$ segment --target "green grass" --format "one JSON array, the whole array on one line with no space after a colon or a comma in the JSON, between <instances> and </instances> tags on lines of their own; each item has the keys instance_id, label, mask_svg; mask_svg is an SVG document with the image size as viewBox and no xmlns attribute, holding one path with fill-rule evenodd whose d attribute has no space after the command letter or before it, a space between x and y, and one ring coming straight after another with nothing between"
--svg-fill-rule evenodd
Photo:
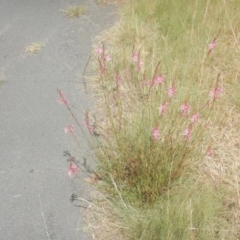
<instances>
[{"instance_id":1,"label":"green grass","mask_svg":"<svg viewBox=\"0 0 240 240\"><path fill-rule=\"evenodd\" d=\"M97 4L101 5L110 4L120 4L124 2L124 0L123 1L119 0L97 0Z\"/></svg>"},{"instance_id":2,"label":"green grass","mask_svg":"<svg viewBox=\"0 0 240 240\"><path fill-rule=\"evenodd\" d=\"M73 5L68 7L63 11L67 17L74 18L81 17L79 16L85 15L87 10L85 6L77 6Z\"/></svg>"},{"instance_id":3,"label":"green grass","mask_svg":"<svg viewBox=\"0 0 240 240\"><path fill-rule=\"evenodd\" d=\"M3 85L4 81L5 83L5 79L4 75L2 76L0 76L0 86Z\"/></svg>"},{"instance_id":4,"label":"green grass","mask_svg":"<svg viewBox=\"0 0 240 240\"><path fill-rule=\"evenodd\" d=\"M106 218L112 227L112 231L121 233L123 239L238 239L239 229L236 219L239 214L235 207L229 209L229 201L231 206L237 206L239 200L238 193L238 160L239 152L238 119L240 115L239 80L239 62L237 56L239 52L239 27L238 0L226 1L208 0L204 1L156 0L149 2L142 0L128 0L120 10L120 21L102 37L97 49L95 69L99 72L92 80L99 101L96 112L95 131L101 136L93 141L96 143L95 152L99 160L98 172L104 182L98 188L108 197L109 209L114 215L111 219L111 213L103 210L101 218L105 219L104 214L110 216ZM191 105L190 112L183 114L180 107L185 104ZM200 120L194 123L190 120L195 113L200 113ZM213 98L208 94L214 89L218 89L219 97ZM158 108L168 102L166 113L162 114ZM170 87L176 88L176 94L171 98L168 93ZM165 77L162 83L154 83L155 79L161 76ZM216 46L213 50L209 50L209 44L217 41ZM184 134L186 129L191 132L188 140ZM112 239L105 236L99 234L98 239ZM153 136L154 130L159 132L159 136Z\"/></svg>"},{"instance_id":5,"label":"green grass","mask_svg":"<svg viewBox=\"0 0 240 240\"><path fill-rule=\"evenodd\" d=\"M0 81L0 87L3 83L3 80L1 78Z\"/></svg>"},{"instance_id":6,"label":"green grass","mask_svg":"<svg viewBox=\"0 0 240 240\"><path fill-rule=\"evenodd\" d=\"M229 205L228 208L223 207L222 202L227 199L225 190L221 187L214 189L206 184L199 186L199 181L191 180L191 186L183 184L176 186L168 191L166 195L162 195L155 203L152 207L147 206L139 208L131 206L127 199L116 198L112 199L107 196L97 200L95 196L91 202L91 208L86 215L86 220L90 227L95 238L100 240L105 239L109 240L114 239L149 240L147 239L155 240L164 239L168 240L183 239L237 239L238 234L236 226L230 224L231 214L228 213L235 209Z\"/></svg>"},{"instance_id":7,"label":"green grass","mask_svg":"<svg viewBox=\"0 0 240 240\"><path fill-rule=\"evenodd\" d=\"M165 196L161 198L156 203L153 208L137 209L131 210L131 208L127 209L121 208L125 215L121 217L126 221L125 224L130 229L128 234L132 236L129 239L157 240L162 239L168 240L183 239L196 239L200 240L211 239L222 239L222 237L226 237L226 224L223 219L224 213L222 209L220 198L222 198L221 194L213 195L217 193L206 187L202 189L198 188L187 190L179 186L178 189L172 190Z\"/></svg>"}]
</instances>

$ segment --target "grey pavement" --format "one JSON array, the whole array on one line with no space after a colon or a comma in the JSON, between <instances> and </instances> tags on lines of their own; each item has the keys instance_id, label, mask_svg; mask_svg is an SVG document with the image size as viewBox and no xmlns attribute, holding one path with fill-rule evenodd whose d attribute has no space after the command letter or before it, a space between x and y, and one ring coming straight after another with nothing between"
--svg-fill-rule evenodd
<instances>
[{"instance_id":1,"label":"grey pavement","mask_svg":"<svg viewBox=\"0 0 240 240\"><path fill-rule=\"evenodd\" d=\"M0 78L4 78L5 82L0 87L0 240L35 240L53 239L72 240L77 239L84 240L91 239L90 235L83 233L84 224L82 214L83 208L74 206L70 199L72 192L83 198L88 198L88 186L78 179L69 177L67 173L68 163L63 155L63 150L78 151L70 138L62 131L66 125L74 123L66 109L58 104L57 88L61 89L66 95L70 102L77 106L80 122L84 117L84 113L80 111L80 107L87 108L91 105L91 97L85 95L81 78L81 74L90 53L94 38L104 29L112 25L114 17L114 7L109 5L102 7L97 6L94 1L44 0L0 0ZM72 3L86 4L88 8L87 16L71 20L63 16L62 10ZM25 47L34 42L41 42L44 46L37 54L31 55L25 53ZM78 158L89 150L84 141L80 139L83 149L83 153L79 153Z\"/></svg>"}]
</instances>

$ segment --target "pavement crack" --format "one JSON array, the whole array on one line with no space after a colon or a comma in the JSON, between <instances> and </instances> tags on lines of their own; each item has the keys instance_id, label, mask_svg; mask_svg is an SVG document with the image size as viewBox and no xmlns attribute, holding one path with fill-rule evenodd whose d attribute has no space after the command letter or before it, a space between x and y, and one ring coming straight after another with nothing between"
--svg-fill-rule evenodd
<instances>
[{"instance_id":1,"label":"pavement crack","mask_svg":"<svg viewBox=\"0 0 240 240\"><path fill-rule=\"evenodd\" d=\"M41 211L41 215L43 220L46 236L47 234L48 240L51 240L50 237L48 230L48 229L45 218L43 210L42 203L41 199L40 194L38 195Z\"/></svg>"}]
</instances>

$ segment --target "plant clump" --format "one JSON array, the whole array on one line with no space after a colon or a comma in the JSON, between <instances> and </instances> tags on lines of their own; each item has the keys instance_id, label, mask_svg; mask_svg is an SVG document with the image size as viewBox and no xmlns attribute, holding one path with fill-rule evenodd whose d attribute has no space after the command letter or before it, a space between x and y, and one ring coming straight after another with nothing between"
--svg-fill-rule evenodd
<instances>
[{"instance_id":1,"label":"plant clump","mask_svg":"<svg viewBox=\"0 0 240 240\"><path fill-rule=\"evenodd\" d=\"M78 126L88 131L92 148L98 159L98 167L93 174L92 181L104 197L91 202L91 218L102 231L97 230L97 239L183 239L238 239L240 235L238 220L240 216L239 207L239 169L239 117L240 113L239 82L239 61L236 56L239 52L239 15L237 11L237 0L229 1L206 1L154 0L150 2L143 0L129 0L120 10L120 21L102 37L95 47L93 65L96 75L91 77L90 82L97 100L96 110L92 112L86 111L83 125L74 118ZM60 102L66 105L72 116L75 116L63 95ZM76 138L72 125L68 125L66 131ZM77 166L70 165L69 173L76 174ZM108 223L107 234L103 229L102 222ZM95 233L97 228L90 227Z\"/></svg>"},{"instance_id":2,"label":"plant clump","mask_svg":"<svg viewBox=\"0 0 240 240\"><path fill-rule=\"evenodd\" d=\"M85 6L76 6L72 5L72 6L67 7L66 11L65 9L64 12L67 17L74 18L81 17L79 16L85 15L87 10Z\"/></svg>"}]
</instances>

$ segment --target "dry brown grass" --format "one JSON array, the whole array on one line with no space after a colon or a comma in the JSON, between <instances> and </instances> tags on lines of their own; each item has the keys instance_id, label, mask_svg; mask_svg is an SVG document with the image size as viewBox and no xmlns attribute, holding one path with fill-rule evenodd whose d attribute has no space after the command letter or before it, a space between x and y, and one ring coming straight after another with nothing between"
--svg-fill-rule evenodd
<instances>
[{"instance_id":1,"label":"dry brown grass","mask_svg":"<svg viewBox=\"0 0 240 240\"><path fill-rule=\"evenodd\" d=\"M31 54L35 54L39 52L42 48L44 45L40 42L34 42L36 43L32 43L31 45L25 47L25 52Z\"/></svg>"},{"instance_id":2,"label":"dry brown grass","mask_svg":"<svg viewBox=\"0 0 240 240\"><path fill-rule=\"evenodd\" d=\"M236 112L233 108L224 113L225 118L225 122L219 123L219 125L212 126L210 130L211 135L212 139L212 143L211 147L213 150L212 156L207 156L204 161L201 167L202 169L201 171L211 178L213 182L218 183L226 183L233 187L237 187L240 174L240 134L239 136L240 129L239 125L240 113ZM229 113L228 117L226 113Z\"/></svg>"},{"instance_id":3,"label":"dry brown grass","mask_svg":"<svg viewBox=\"0 0 240 240\"><path fill-rule=\"evenodd\" d=\"M240 235L240 190L239 186L240 182L240 127L239 123L240 119L240 114L239 110L235 107L228 107L223 112L223 117L218 124L209 127L209 133L211 134L212 142L211 146L210 146L213 151L211 156L206 156L201 163L197 164L198 173L201 177L202 181L208 182L216 186L225 186L226 189L228 189L228 195L226 195L225 204L229 214L228 215L230 224L229 225L230 236L235 236L231 239L239 239Z\"/></svg>"},{"instance_id":4,"label":"dry brown grass","mask_svg":"<svg viewBox=\"0 0 240 240\"><path fill-rule=\"evenodd\" d=\"M108 200L106 196L96 190L90 193L91 200L87 209L84 214L84 218L87 225L87 230L89 230L93 239L100 240L121 240L126 239L124 231L125 226L119 220L119 214L116 212L116 208L114 207L112 202Z\"/></svg>"}]
</instances>

